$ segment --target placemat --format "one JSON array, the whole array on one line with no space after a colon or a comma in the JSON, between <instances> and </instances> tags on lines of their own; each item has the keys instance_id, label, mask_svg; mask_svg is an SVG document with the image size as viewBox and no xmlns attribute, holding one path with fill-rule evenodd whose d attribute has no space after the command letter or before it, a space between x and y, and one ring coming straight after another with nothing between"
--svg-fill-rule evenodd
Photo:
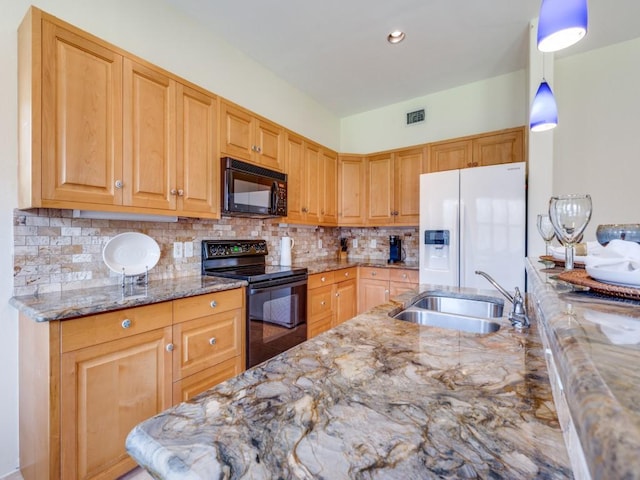
<instances>
[{"instance_id":1,"label":"placemat","mask_svg":"<svg viewBox=\"0 0 640 480\"><path fill-rule=\"evenodd\" d=\"M558 266L562 266L563 268L565 264L565 260L559 259L556 258L551 255L542 255L538 258L543 262L553 262ZM583 262L575 261L574 262L574 268L579 268L583 269L585 268L585 264Z\"/></svg>"},{"instance_id":2,"label":"placemat","mask_svg":"<svg viewBox=\"0 0 640 480\"><path fill-rule=\"evenodd\" d=\"M598 281L589 276L585 270L577 269L578 270L566 271L558 274L557 278L570 283L589 287L592 291L611 296L636 300L640 300L640 288L629 287L607 284Z\"/></svg>"}]
</instances>

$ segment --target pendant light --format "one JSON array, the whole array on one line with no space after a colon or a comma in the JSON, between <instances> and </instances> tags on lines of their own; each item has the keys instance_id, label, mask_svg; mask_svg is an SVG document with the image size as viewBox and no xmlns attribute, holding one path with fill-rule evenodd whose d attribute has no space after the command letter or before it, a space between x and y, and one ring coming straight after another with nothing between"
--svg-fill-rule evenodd
<instances>
[{"instance_id":1,"label":"pendant light","mask_svg":"<svg viewBox=\"0 0 640 480\"><path fill-rule=\"evenodd\" d=\"M588 23L588 15L587 0L542 0L538 22L537 41L538 49L542 52L554 52L570 46L576 43L586 35Z\"/></svg>"},{"instance_id":2,"label":"pendant light","mask_svg":"<svg viewBox=\"0 0 640 480\"><path fill-rule=\"evenodd\" d=\"M538 132L549 130L555 128L558 123L558 112L555 98L549 85L544 78L539 87L532 103L530 117L530 127L531 131Z\"/></svg>"}]
</instances>

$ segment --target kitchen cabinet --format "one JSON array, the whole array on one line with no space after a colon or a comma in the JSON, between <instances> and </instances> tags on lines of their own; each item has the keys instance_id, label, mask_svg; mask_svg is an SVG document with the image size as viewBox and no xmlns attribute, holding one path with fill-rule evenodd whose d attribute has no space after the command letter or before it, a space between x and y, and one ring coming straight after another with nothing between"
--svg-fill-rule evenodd
<instances>
[{"instance_id":1,"label":"kitchen cabinet","mask_svg":"<svg viewBox=\"0 0 640 480\"><path fill-rule=\"evenodd\" d=\"M357 308L357 266L344 269L311 275L308 281L308 304L307 308L308 314L307 337L311 338L355 316Z\"/></svg>"},{"instance_id":2,"label":"kitchen cabinet","mask_svg":"<svg viewBox=\"0 0 640 480\"><path fill-rule=\"evenodd\" d=\"M361 226L365 224L366 218L366 157L362 155L340 155L338 162L338 224L342 226Z\"/></svg>"},{"instance_id":3,"label":"kitchen cabinet","mask_svg":"<svg viewBox=\"0 0 640 480\"><path fill-rule=\"evenodd\" d=\"M189 85L169 73L35 8L31 7L19 29L20 171L19 208L70 208L219 218L218 197L210 187L203 193L205 181L213 186L219 172L210 164L217 155L216 128L216 97ZM186 100L185 92L197 92L202 109L197 113L194 103ZM207 168L202 169L205 157Z\"/></svg>"},{"instance_id":4,"label":"kitchen cabinet","mask_svg":"<svg viewBox=\"0 0 640 480\"><path fill-rule=\"evenodd\" d=\"M397 225L417 225L419 221L419 175L425 172L424 165L425 152L423 147L405 149L367 157L367 169L366 173L367 185L367 213L366 224L372 226Z\"/></svg>"},{"instance_id":5,"label":"kitchen cabinet","mask_svg":"<svg viewBox=\"0 0 640 480\"><path fill-rule=\"evenodd\" d=\"M241 372L244 368L244 289L236 289L61 321L37 322L20 314L20 464L24 479L117 478L136 466L124 449L125 437L136 424Z\"/></svg>"},{"instance_id":6,"label":"kitchen cabinet","mask_svg":"<svg viewBox=\"0 0 640 480\"><path fill-rule=\"evenodd\" d=\"M220 123L221 153L234 158L241 159L275 170L282 171L284 167L284 129L276 124L256 115L241 107L225 100L220 101Z\"/></svg>"},{"instance_id":7,"label":"kitchen cabinet","mask_svg":"<svg viewBox=\"0 0 640 480\"><path fill-rule=\"evenodd\" d=\"M524 127L509 129L429 144L429 172L434 172L446 170L492 165L506 163L521 162L525 160L524 145Z\"/></svg>"},{"instance_id":8,"label":"kitchen cabinet","mask_svg":"<svg viewBox=\"0 0 640 480\"><path fill-rule=\"evenodd\" d=\"M388 302L390 298L404 292L415 289L419 285L418 270L394 268L374 267L359 267L358 278L358 313L363 313L378 305Z\"/></svg>"},{"instance_id":9,"label":"kitchen cabinet","mask_svg":"<svg viewBox=\"0 0 640 480\"><path fill-rule=\"evenodd\" d=\"M336 153L290 132L287 132L285 143L286 161L286 169L288 177L288 209L287 222L316 225L337 225L338 216L337 209L337 169L338 162Z\"/></svg>"}]
</instances>

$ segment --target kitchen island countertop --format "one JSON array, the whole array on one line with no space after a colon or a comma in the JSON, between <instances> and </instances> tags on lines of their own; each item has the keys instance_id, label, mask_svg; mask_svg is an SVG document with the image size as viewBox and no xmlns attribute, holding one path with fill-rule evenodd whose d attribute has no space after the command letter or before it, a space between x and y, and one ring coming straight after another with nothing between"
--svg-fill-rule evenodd
<instances>
[{"instance_id":1,"label":"kitchen island countertop","mask_svg":"<svg viewBox=\"0 0 640 480\"><path fill-rule=\"evenodd\" d=\"M431 288L424 286L415 291L346 322L206 392L191 401L176 406L136 426L127 439L128 452L156 478L301 478L571 478L571 471L553 401L542 347L536 326L524 333L515 331L504 317L500 331L486 336L409 324L387 316Z\"/></svg>"}]
</instances>

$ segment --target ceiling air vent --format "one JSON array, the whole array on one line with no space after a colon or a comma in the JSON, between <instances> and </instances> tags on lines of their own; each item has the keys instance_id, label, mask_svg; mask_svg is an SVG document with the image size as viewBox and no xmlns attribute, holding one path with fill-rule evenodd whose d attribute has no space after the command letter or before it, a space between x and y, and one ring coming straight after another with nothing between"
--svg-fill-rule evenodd
<instances>
[{"instance_id":1,"label":"ceiling air vent","mask_svg":"<svg viewBox=\"0 0 640 480\"><path fill-rule=\"evenodd\" d=\"M423 122L425 121L425 108L406 113L406 125L410 125Z\"/></svg>"}]
</instances>

